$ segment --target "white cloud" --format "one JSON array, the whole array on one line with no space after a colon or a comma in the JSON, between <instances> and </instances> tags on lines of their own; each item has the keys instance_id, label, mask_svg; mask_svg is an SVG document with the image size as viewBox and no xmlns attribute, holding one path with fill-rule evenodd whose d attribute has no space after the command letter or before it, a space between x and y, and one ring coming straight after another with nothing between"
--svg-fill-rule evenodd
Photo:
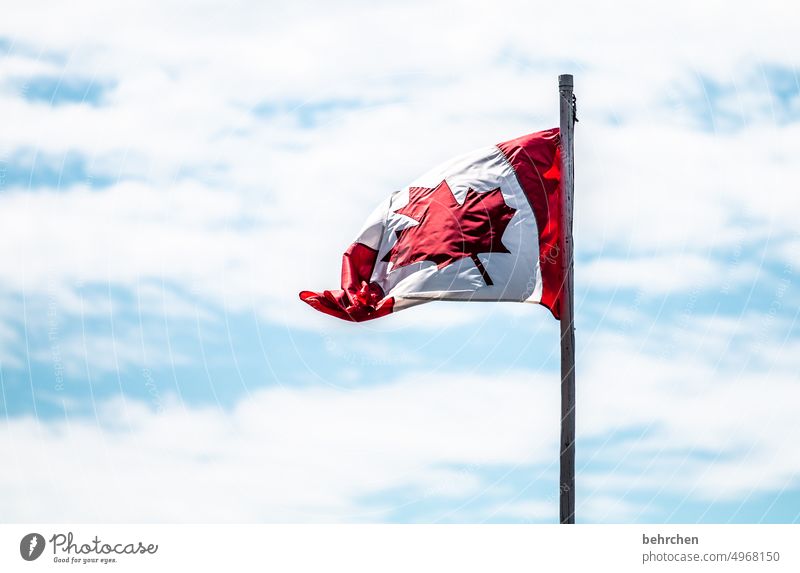
<instances>
[{"instance_id":1,"label":"white cloud","mask_svg":"<svg viewBox=\"0 0 800 573\"><path fill-rule=\"evenodd\" d=\"M599 257L580 266L579 271L580 280L590 289L606 290L617 289L636 289L651 296L722 287L728 283L755 282L759 275L759 269L752 264L742 265L734 269L719 261L694 254L670 255L657 254L652 256L623 258Z\"/></svg>"},{"instance_id":2,"label":"white cloud","mask_svg":"<svg viewBox=\"0 0 800 573\"><path fill-rule=\"evenodd\" d=\"M552 471L542 470L526 495L513 486L493 487L492 472L500 468L554 467L557 457L558 381L555 373L513 372L488 378L471 374L420 374L357 389L319 387L263 389L240 401L232 411L189 408L165 400L160 414L133 400L97 403L98 417L40 421L28 417L10 419L0 434L0 453L10 469L0 479L0 510L13 521L377 521L402 504L436 501L439 513L427 511L426 519L541 521L555 500L535 492L552 485ZM732 336L747 339L749 329L763 317L747 315L739 332L713 326L716 319L700 316L689 328L706 332L696 349L670 346L681 333L653 331L652 347L631 345L631 338L597 335L581 339L578 374L578 461L582 520L625 521L649 516L649 508L632 503L627 495L663 492L698 503L737 499L794 485L800 468L794 436L798 434L796 364L779 363L755 372L717 358L712 349L724 356ZM466 498L488 503L452 513ZM770 332L771 346L779 347L780 331ZM381 499L381 493L406 492Z\"/></svg>"},{"instance_id":3,"label":"white cloud","mask_svg":"<svg viewBox=\"0 0 800 573\"><path fill-rule=\"evenodd\" d=\"M582 350L579 370L578 403L588 405L581 409L580 424L584 435L602 437L626 430L630 435L621 442L611 438L590 454L597 459L616 463L616 470L585 477L591 487L589 495L610 491L619 493L664 491L693 496L692 500L743 499L753 492L776 491L795 484L800 468L791 437L800 430L793 406L800 390L791 338L795 324L790 320L771 320L768 314L746 313L737 318L689 314L684 322L668 326L651 323L637 325L637 335L588 334L580 341ZM742 471L743 467L758 467L758 471Z\"/></svg>"},{"instance_id":4,"label":"white cloud","mask_svg":"<svg viewBox=\"0 0 800 573\"><path fill-rule=\"evenodd\" d=\"M189 357L168 347L164 340L156 340L152 336L144 338L141 331L124 324L117 326L110 335L87 332L58 336L52 340L48 340L48 347L40 351L30 350L31 358L44 362L57 361L57 366L63 369L66 374L77 379L89 377L90 382L94 384L102 375L122 373L132 368L145 369L155 364L170 364L178 368L193 361Z\"/></svg>"},{"instance_id":5,"label":"white cloud","mask_svg":"<svg viewBox=\"0 0 800 573\"><path fill-rule=\"evenodd\" d=\"M458 152L557 123L556 73L574 71L578 92L576 235L578 253L590 259L576 274L598 291L625 287L656 295L741 284L774 290L772 282L752 284L764 260L799 266L796 232L799 122L781 123L769 112L776 96L751 80L763 66L798 69L796 15L782 2L762 2L754 9L733 9L726 3L617 4L561 3L558 7L520 3L463 8L451 2L384 5L363 2L219 5L189 11L179 2L52 4L32 1L4 14L0 31L15 47L0 63L2 81L38 75L91 77L109 87L99 107L74 102L54 107L22 99L11 89L0 94L4 118L0 155L0 257L2 294L55 300L66 317L84 313L76 285L92 283L127 289L148 312L191 316L194 299L300 328L337 328L296 301L298 289L336 287L341 253L376 202L432 165ZM436 464L519 464L551 459L555 421L530 415L534 403L549 417L555 398L538 377L520 375L487 381L433 376L350 393L318 389L261 391L229 413L173 407L156 416L135 402L99 404L103 425L77 418L61 424L12 418L0 437L0 448L12 469L1 478L3 515L30 520L369 520L357 497L395 487L462 496L480 486L476 476L461 480ZM791 484L798 471L795 452L796 350L790 325L764 316L719 317L645 331L635 323L656 318L613 310L636 329L615 336L610 329L584 335L581 362L580 432L590 438L645 425L659 440L598 448L601 459L654 456L659 462L605 475L584 508L598 519L628 519L623 488L668 488L709 499ZM94 190L68 181L59 189L14 188L5 183L6 163L20 149L32 161L56 163L65 152L85 155L89 171L117 183ZM486 306L429 305L365 327L371 333L481 321ZM741 129L697 132L697 115L712 109L696 99L702 77L729 89L715 111L741 119ZM122 329L117 357L103 366L138 365L134 336ZM0 360L13 367L19 341L13 330L0 326ZM339 101L365 104L331 111L316 125L300 125L307 110ZM550 503L528 499L505 510L506 515L541 517ZM797 307L791 291L774 299L781 319ZM105 359L115 356L109 341L88 337L86 343ZM65 359L82 358L83 345L64 340ZM722 454L706 464L690 457L691 448ZM374 342L369 357L384 361L388 348ZM725 248L740 253L733 265L720 257ZM261 104L276 106L274 115L252 113ZM493 305L492 311L513 316L522 310ZM110 307L101 301L84 311L105 313ZM561 23L568 13L571 33L565 40Z\"/></svg>"},{"instance_id":6,"label":"white cloud","mask_svg":"<svg viewBox=\"0 0 800 573\"><path fill-rule=\"evenodd\" d=\"M313 387L305 390L274 389L258 391L231 411L183 409L174 403L158 415L134 400L98 403L98 420L68 418L62 422L37 422L30 418L12 419L0 434L0 451L9 469L0 480L5 493L0 500L3 514L9 519L39 521L79 520L110 521L283 521L376 520L375 513L394 510L387 502L368 508L359 504L362 497L399 487L411 488L411 500L444 499L471 494L479 488L478 473L447 469L449 463L478 469L496 464L530 463L545 460L555 451L557 421L555 408L531 416L536 405L554 403L557 389L542 377L519 374L488 382L475 376L445 377L419 376L387 385L346 392Z\"/></svg>"},{"instance_id":7,"label":"white cloud","mask_svg":"<svg viewBox=\"0 0 800 573\"><path fill-rule=\"evenodd\" d=\"M499 505L488 512L489 517L502 520L504 519L511 520L520 521L524 523L553 522L559 511L558 503L554 495L550 500L538 501L518 501L514 503L504 503ZM482 515L474 521L479 521L486 518L486 515Z\"/></svg>"},{"instance_id":8,"label":"white cloud","mask_svg":"<svg viewBox=\"0 0 800 573\"><path fill-rule=\"evenodd\" d=\"M576 515L584 516L587 521L599 523L629 523L639 515L641 508L634 504L625 500L618 496L600 494L588 496L580 504L576 506Z\"/></svg>"},{"instance_id":9,"label":"white cloud","mask_svg":"<svg viewBox=\"0 0 800 573\"><path fill-rule=\"evenodd\" d=\"M0 370L4 367L18 367L22 364L18 357L14 355L10 352L10 349L19 343L19 338L16 332L4 324L0 324Z\"/></svg>"},{"instance_id":10,"label":"white cloud","mask_svg":"<svg viewBox=\"0 0 800 573\"><path fill-rule=\"evenodd\" d=\"M780 4L767 3L755 14L732 13L725 5L671 7L657 15L632 4L615 9L616 17L590 3L554 10L528 5L472 8L470 17L441 19L454 11L450 2L377 6L356 2L335 7L302 3L278 11L260 4L187 12L181 3L123 4L111 12L92 2L66 10L48 5L49 20L70 22L69 26L46 26L34 1L4 18L0 32L14 41L6 72L76 74L112 84L100 106L73 104L50 107L5 94L4 153L33 148L42 162L69 151L86 155L91 173L137 180L90 192L70 184L59 193L6 194L2 200L7 254L24 264L24 272L2 273L0 280L29 292L42 288L45 269L67 289L76 276L133 289L135 280L169 281L230 309L255 308L262 317L312 327L316 323L294 297L298 289L336 287L340 255L367 214L382 197L437 162L467 149L558 123L554 76L565 69L576 71L581 121L578 127L576 230L578 250L607 260L627 283L640 283L654 265L641 255L683 256L707 274L718 268L720 261L701 262L711 249L757 244L770 236L777 246L794 231L794 215L800 208L796 194L773 191L800 180L792 153L798 124L776 126L769 115L759 114L742 130L732 134L698 134L685 120L690 110L669 103L673 94L691 93L699 74L736 85L738 69L749 79L763 62L792 67L792 51L783 49L794 37L772 19ZM351 101L365 105L332 111L312 129L299 127L296 114L331 101ZM751 43L717 23L746 17ZM557 22L565 11L571 12L572 38L563 43ZM770 97L765 84L760 91L742 87L761 111ZM686 289L686 282L675 275L659 282L659 291ZM250 112L262 104L276 104L275 116L259 117ZM524 14L535 14L536 34ZM709 31L718 49L706 49ZM639 257L619 261L625 251Z\"/></svg>"}]
</instances>

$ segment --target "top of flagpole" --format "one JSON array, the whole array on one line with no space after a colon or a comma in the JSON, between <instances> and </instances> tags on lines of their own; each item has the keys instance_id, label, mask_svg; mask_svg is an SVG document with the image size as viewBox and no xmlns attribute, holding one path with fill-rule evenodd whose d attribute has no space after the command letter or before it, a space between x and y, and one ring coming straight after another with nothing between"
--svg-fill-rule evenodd
<instances>
[{"instance_id":1,"label":"top of flagpole","mask_svg":"<svg viewBox=\"0 0 800 573\"><path fill-rule=\"evenodd\" d=\"M573 86L573 74L562 74L558 76L559 84L559 88L563 88L567 87L572 88Z\"/></svg>"}]
</instances>

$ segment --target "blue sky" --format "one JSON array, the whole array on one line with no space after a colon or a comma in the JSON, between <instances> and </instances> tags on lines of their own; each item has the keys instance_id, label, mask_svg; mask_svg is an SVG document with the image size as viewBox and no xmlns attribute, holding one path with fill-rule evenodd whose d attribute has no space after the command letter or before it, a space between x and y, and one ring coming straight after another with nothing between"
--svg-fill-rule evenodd
<instances>
[{"instance_id":1,"label":"blue sky","mask_svg":"<svg viewBox=\"0 0 800 573\"><path fill-rule=\"evenodd\" d=\"M582 522L793 522L800 519L798 288L800 85L796 23L779 3L764 2L754 14L717 7L619 5L617 12L589 4L460 8L454 3L235 4L188 11L178 3L47 7L58 26L42 23L35 1L7 15L0 24L0 98L5 120L0 146L0 383L0 454L8 471L0 477L0 512L6 521L553 522L557 519L558 325L543 308L511 304L432 303L365 325L344 324L312 311L296 299L298 290L336 287L340 257L376 203L432 166L458 153L558 124L557 74L574 73L579 106L576 136L576 291L578 367L577 515ZM563 10L572 14L573 37L566 43L559 34Z\"/></svg>"}]
</instances>

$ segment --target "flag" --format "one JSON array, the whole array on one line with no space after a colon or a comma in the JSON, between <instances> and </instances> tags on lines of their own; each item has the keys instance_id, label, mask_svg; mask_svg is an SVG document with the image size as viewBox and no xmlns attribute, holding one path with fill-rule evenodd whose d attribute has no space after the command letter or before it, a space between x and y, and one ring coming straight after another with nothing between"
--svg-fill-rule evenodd
<instances>
[{"instance_id":1,"label":"flag","mask_svg":"<svg viewBox=\"0 0 800 573\"><path fill-rule=\"evenodd\" d=\"M474 301L507 301L539 303L559 319L559 298L562 279L560 244L561 184L560 130L553 128L467 153L433 169L406 187L394 193L372 212L355 241L343 254L340 290L302 291L299 298L317 310L342 319L359 322L376 318L431 300Z\"/></svg>"}]
</instances>

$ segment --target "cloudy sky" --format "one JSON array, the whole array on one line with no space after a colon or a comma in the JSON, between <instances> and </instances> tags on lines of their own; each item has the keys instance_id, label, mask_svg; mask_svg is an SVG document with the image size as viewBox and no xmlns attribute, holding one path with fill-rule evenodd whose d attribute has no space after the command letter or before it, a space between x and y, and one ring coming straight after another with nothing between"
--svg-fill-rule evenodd
<instances>
[{"instance_id":1,"label":"cloudy sky","mask_svg":"<svg viewBox=\"0 0 800 573\"><path fill-rule=\"evenodd\" d=\"M296 299L298 290L336 287L341 255L373 207L391 192L452 155L558 124L557 74L574 73L579 106L576 133L577 517L582 522L790 522L800 520L800 290L800 194L800 14L784 1L735 6L727 2L615 3L613 10L598 3L308 2L29 2L6 11L0 21L0 233L0 515L4 521L196 522L553 522L557 520L558 325L543 307L513 304L431 303L364 325L345 324L311 310Z\"/></svg>"}]
</instances>

